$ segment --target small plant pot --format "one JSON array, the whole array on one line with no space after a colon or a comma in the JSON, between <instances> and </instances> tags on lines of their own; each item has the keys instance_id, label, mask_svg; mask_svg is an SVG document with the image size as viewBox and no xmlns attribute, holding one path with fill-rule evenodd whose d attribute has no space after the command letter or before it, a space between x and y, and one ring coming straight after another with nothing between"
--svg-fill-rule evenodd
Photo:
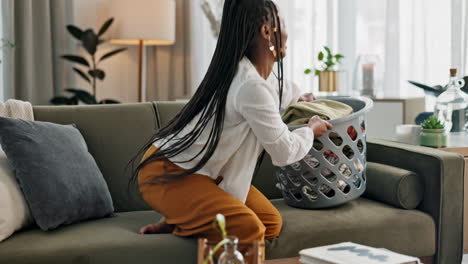
<instances>
[{"instance_id":1,"label":"small plant pot","mask_svg":"<svg viewBox=\"0 0 468 264\"><path fill-rule=\"evenodd\" d=\"M422 146L433 147L443 147L447 146L447 135L445 129L422 129L420 136L420 143Z\"/></svg>"},{"instance_id":2,"label":"small plant pot","mask_svg":"<svg viewBox=\"0 0 468 264\"><path fill-rule=\"evenodd\" d=\"M330 93L338 92L339 89L338 84L338 74L340 74L336 71L324 71L319 73L319 92L323 92Z\"/></svg>"}]
</instances>

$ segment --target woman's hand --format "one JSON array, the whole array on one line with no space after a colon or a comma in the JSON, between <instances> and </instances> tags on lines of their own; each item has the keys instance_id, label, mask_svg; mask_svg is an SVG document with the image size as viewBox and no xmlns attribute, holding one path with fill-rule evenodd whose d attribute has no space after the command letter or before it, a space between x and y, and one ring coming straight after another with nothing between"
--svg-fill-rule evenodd
<instances>
[{"instance_id":1,"label":"woman's hand","mask_svg":"<svg viewBox=\"0 0 468 264\"><path fill-rule=\"evenodd\" d=\"M329 130L333 129L333 125L330 123L321 119L320 117L316 116L315 116L311 118L308 123L308 127L312 129L315 137L319 137L325 134L327 130Z\"/></svg>"},{"instance_id":2,"label":"woman's hand","mask_svg":"<svg viewBox=\"0 0 468 264\"><path fill-rule=\"evenodd\" d=\"M311 102L317 99L316 98L312 93L308 93L303 95L299 98L298 102Z\"/></svg>"}]
</instances>

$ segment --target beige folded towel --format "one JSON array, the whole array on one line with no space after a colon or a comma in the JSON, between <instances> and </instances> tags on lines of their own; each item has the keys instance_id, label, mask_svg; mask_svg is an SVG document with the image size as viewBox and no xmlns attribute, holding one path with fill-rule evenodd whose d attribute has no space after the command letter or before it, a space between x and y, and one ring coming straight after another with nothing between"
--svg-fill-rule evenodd
<instances>
[{"instance_id":1,"label":"beige folded towel","mask_svg":"<svg viewBox=\"0 0 468 264\"><path fill-rule=\"evenodd\" d=\"M293 126L298 125L307 124L310 118L314 116L318 116L325 120L331 120L335 119L349 115L353 113L353 109L349 106L343 103L336 101L323 99L319 99L311 102L300 102L290 105L283 115L282 118L284 122L288 125Z\"/></svg>"},{"instance_id":2,"label":"beige folded towel","mask_svg":"<svg viewBox=\"0 0 468 264\"><path fill-rule=\"evenodd\" d=\"M33 111L31 103L17 100L9 99L4 103L0 103L0 116L3 117L8 117L21 119L28 120L34 120Z\"/></svg>"}]
</instances>

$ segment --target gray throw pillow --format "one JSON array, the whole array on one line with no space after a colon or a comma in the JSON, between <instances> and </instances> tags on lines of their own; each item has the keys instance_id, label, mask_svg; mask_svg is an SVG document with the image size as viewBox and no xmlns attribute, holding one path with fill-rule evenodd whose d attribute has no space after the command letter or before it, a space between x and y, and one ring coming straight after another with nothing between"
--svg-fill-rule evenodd
<instances>
[{"instance_id":1,"label":"gray throw pillow","mask_svg":"<svg viewBox=\"0 0 468 264\"><path fill-rule=\"evenodd\" d=\"M78 129L73 125L61 125L50 123L7 118L0 118L0 142L14 171L34 219L40 228L45 231L54 229L61 225L66 225L89 219L101 218L112 215L114 210L111 196L106 183L94 159L89 152L84 139Z\"/></svg>"}]
</instances>

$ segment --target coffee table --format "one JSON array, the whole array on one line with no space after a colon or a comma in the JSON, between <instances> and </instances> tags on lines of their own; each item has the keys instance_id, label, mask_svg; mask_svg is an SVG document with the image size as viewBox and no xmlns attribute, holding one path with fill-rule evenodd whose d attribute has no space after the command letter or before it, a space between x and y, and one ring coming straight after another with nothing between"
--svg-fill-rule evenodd
<instances>
[{"instance_id":1,"label":"coffee table","mask_svg":"<svg viewBox=\"0 0 468 264\"><path fill-rule=\"evenodd\" d=\"M299 264L299 257L295 257L295 258L282 259L272 260L268 260L263 263L266 264Z\"/></svg>"},{"instance_id":2,"label":"coffee table","mask_svg":"<svg viewBox=\"0 0 468 264\"><path fill-rule=\"evenodd\" d=\"M295 257L295 258L282 259L272 260L268 260L263 263L265 264L300 264L299 259L299 257ZM420 259L422 263L427 264L432 264L433 262L433 258L431 257L421 257Z\"/></svg>"}]
</instances>

